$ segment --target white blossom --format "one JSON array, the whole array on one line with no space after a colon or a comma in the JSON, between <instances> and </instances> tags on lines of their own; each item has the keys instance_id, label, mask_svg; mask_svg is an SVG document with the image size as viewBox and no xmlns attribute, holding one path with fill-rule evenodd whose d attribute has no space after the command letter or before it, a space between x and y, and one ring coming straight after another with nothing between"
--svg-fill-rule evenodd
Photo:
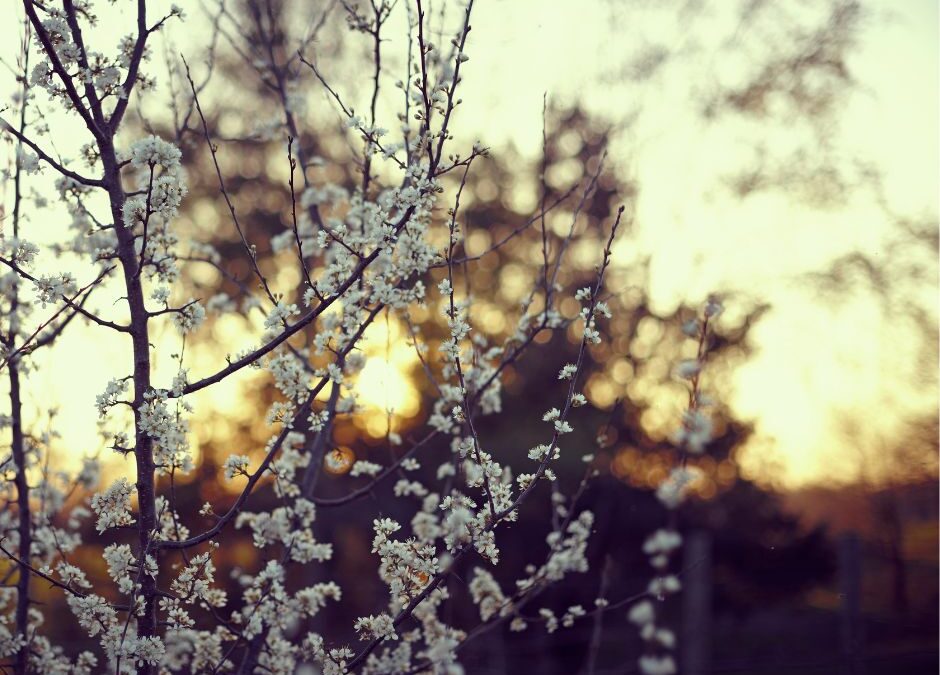
<instances>
[{"instance_id":1,"label":"white blossom","mask_svg":"<svg viewBox=\"0 0 940 675\"><path fill-rule=\"evenodd\" d=\"M677 671L675 663L673 659L670 655L644 655L639 660L640 671L645 675L674 675Z\"/></svg>"},{"instance_id":2,"label":"white blossom","mask_svg":"<svg viewBox=\"0 0 940 675\"><path fill-rule=\"evenodd\" d=\"M225 460L224 467L224 473L226 478L230 480L239 475L247 475L247 471L250 461L248 457L243 455L231 455Z\"/></svg>"},{"instance_id":3,"label":"white blossom","mask_svg":"<svg viewBox=\"0 0 940 675\"><path fill-rule=\"evenodd\" d=\"M566 364L561 370L558 375L558 379L570 380L577 372L577 366L573 364Z\"/></svg>"},{"instance_id":4,"label":"white blossom","mask_svg":"<svg viewBox=\"0 0 940 675\"><path fill-rule=\"evenodd\" d=\"M205 310L200 303L190 299L190 302L173 315L173 321L180 333L184 334L195 330L204 322L206 315Z\"/></svg>"},{"instance_id":5,"label":"white blossom","mask_svg":"<svg viewBox=\"0 0 940 675\"><path fill-rule=\"evenodd\" d=\"M629 621L639 626L643 626L655 622L655 612L652 603L647 600L643 600L632 606L628 614Z\"/></svg>"},{"instance_id":6,"label":"white blossom","mask_svg":"<svg viewBox=\"0 0 940 675\"><path fill-rule=\"evenodd\" d=\"M685 498L689 485L695 481L700 475L700 470L693 467L677 467L672 470L667 479L662 482L658 488L656 494L659 500L668 508L673 509L680 505Z\"/></svg>"},{"instance_id":7,"label":"white blossom","mask_svg":"<svg viewBox=\"0 0 940 675\"><path fill-rule=\"evenodd\" d=\"M130 496L134 489L125 478L120 478L103 492L94 495L91 500L91 508L97 515L97 529L99 533L113 527L132 524L132 516L130 512Z\"/></svg>"}]
</instances>

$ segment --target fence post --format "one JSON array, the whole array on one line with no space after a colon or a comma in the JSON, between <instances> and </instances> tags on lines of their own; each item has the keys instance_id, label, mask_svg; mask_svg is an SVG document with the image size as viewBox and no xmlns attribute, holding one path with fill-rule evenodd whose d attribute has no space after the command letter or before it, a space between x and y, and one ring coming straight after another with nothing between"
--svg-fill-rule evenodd
<instances>
[{"instance_id":1,"label":"fence post","mask_svg":"<svg viewBox=\"0 0 940 675\"><path fill-rule=\"evenodd\" d=\"M863 675L864 670L863 657L863 635L860 600L861 578L861 549L857 532L848 532L839 539L839 579L841 603L840 621L843 664L843 672L849 675Z\"/></svg>"},{"instance_id":2,"label":"fence post","mask_svg":"<svg viewBox=\"0 0 940 675\"><path fill-rule=\"evenodd\" d=\"M687 675L704 675L709 672L711 655L712 589L712 542L710 533L704 530L697 530L687 534L684 549L684 576L682 602L683 626L680 646L681 654L682 672Z\"/></svg>"}]
</instances>

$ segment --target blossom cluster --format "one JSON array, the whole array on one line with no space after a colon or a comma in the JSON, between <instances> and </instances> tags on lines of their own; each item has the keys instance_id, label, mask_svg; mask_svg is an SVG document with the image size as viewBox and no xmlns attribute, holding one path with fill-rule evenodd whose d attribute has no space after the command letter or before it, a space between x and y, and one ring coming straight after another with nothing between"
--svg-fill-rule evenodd
<instances>
[{"instance_id":1,"label":"blossom cluster","mask_svg":"<svg viewBox=\"0 0 940 675\"><path fill-rule=\"evenodd\" d=\"M647 590L652 599L643 599L632 607L628 619L637 626L646 645L646 651L638 660L639 670L646 675L673 675L678 670L672 653L676 645L675 633L657 623L656 604L664 602L666 597L680 591L681 583L677 575L669 572L670 561L682 544L682 536L673 529L660 529L647 538L642 548L655 572ZM695 343L696 357L679 362L676 373L679 378L689 383L689 405L682 417L681 425L673 436L673 441L677 447L691 456L701 455L712 438L713 428L711 419L705 411L710 401L702 391L701 376L709 351L710 325L722 310L721 304L716 297L710 296L706 302L701 317L690 320L683 325L683 333ZM684 503L702 472L683 458L682 462L674 467L656 489L656 496L667 509L674 510Z\"/></svg>"},{"instance_id":2,"label":"blossom cluster","mask_svg":"<svg viewBox=\"0 0 940 675\"><path fill-rule=\"evenodd\" d=\"M452 128L462 70L469 62L470 0L447 46L432 44L424 11L408 12L407 72L398 85L405 97L394 133L383 128L376 102L387 75L377 59L371 108L357 113L303 52L287 57L273 46L251 63L265 85L277 82L274 117L258 121L250 139L287 148L291 218L267 242L243 221L218 158L229 149L218 144L188 63L170 64L173 103L179 104L175 84L189 82L184 111L159 135L132 131L124 122L129 106L156 82L144 73L152 38L183 13L176 7L156 21L141 9L135 31L107 53L91 50L82 31L94 22L92 2L65 3L63 9L27 2L32 51L39 59L24 79L23 120L40 90L49 98L31 121L60 106L84 122L83 174L8 124L18 143L16 175L42 181L45 170L70 219L68 237L42 248L15 232L0 239L3 340L1 356L17 392L35 349L53 342L75 317L127 339L132 353L93 401L102 438L100 452L116 452L134 477L112 475L99 486L97 458L88 457L76 477L49 468L54 433L24 435L21 403L2 419L14 439L0 466L4 503L17 505L0 513L0 545L18 571L17 589L0 589L0 658L15 660L17 672L112 673L296 672L308 664L327 675L426 672L459 674L459 654L470 635L449 619L454 584L471 559L477 563L466 590L484 627L504 621L516 632L541 624L550 633L609 609L605 598L555 611L540 601L546 590L588 570L588 549L595 518L580 499L591 468L577 493L564 494L555 473L560 460L576 452L589 397L582 391L592 350L602 350L612 313L604 285L624 207L616 213L590 285L566 287L543 271L505 336L479 330L474 311L479 299L455 277L469 255L460 202L473 162L488 153L481 144L456 149ZM412 344L436 393L422 441L387 426L388 463L358 457L334 431L358 414L368 360L364 336L378 318L412 328ZM177 481L194 479L195 394L254 369L269 387L265 442L240 437L219 462L213 500L194 515L179 505ZM310 620L344 598L345 589L331 579L300 585L298 571L320 573L340 546L314 527L331 509L380 493L387 478L389 489L372 522L372 550L382 601L343 630ZM553 364L552 406L527 431L538 435L517 453L491 434L486 419L503 412L503 380L539 335L573 327L578 357ZM324 86L346 121L361 181L335 184L299 128L305 107L299 64ZM202 146L185 141L201 132L239 253L233 261L193 237L202 229L186 221L187 171ZM525 502L542 503L549 527L544 549L504 591L496 573L501 560L498 533L508 530ZM63 593L75 622L98 647L72 656L43 637L43 612L29 607L29 588L38 578ZM711 300L699 327L699 357L677 369L693 386L692 402L674 441L691 455L702 453L713 432L698 386L708 322L721 307ZM652 650L639 662L644 673L667 673L675 640L645 600L629 612ZM678 591L678 579L666 569L681 540L676 532L660 531L643 545L656 574L647 591L656 598ZM244 348L221 363L193 362L191 342L214 340L222 316L249 328ZM377 54L388 41L384 27L397 3L379 2L368 12L343 3L349 28L373 42ZM233 570L234 593L217 578L218 551L237 537L252 543L256 564ZM87 522L100 538L104 568L94 575L71 562ZM667 508L678 507L688 490L693 470L682 465L656 492ZM348 491L340 497L321 497L324 473ZM223 278L226 291L203 296L205 273ZM78 262L84 275L48 266L63 255ZM153 346L164 330L179 348L168 353ZM96 302L101 288L118 288L117 301ZM553 263L560 267L574 231L573 224ZM566 320L559 294L578 309ZM505 458L516 456L527 464L520 473ZM415 309L433 318L413 327ZM294 191L297 168L304 185Z\"/></svg>"}]
</instances>

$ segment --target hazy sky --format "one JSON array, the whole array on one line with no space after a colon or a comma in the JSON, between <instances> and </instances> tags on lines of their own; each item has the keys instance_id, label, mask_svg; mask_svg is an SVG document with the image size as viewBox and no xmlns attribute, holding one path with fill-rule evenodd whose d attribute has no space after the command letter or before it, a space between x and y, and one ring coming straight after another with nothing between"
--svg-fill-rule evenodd
<instances>
[{"instance_id":1,"label":"hazy sky","mask_svg":"<svg viewBox=\"0 0 940 675\"><path fill-rule=\"evenodd\" d=\"M834 257L856 249L878 259L892 230L867 193L831 209L808 208L793 194L776 192L741 201L716 188L718 175L747 152L754 132L733 123L706 132L694 119L687 78L702 76L696 64L670 73L677 80L656 82L652 96L608 77L600 87L594 80L628 58L636 45L654 44L674 48L688 38L683 22L661 11L625 11L626 3L542 3L543 11L533 13L529 2L483 3L474 30L483 45L467 80L487 93L474 101L490 135L503 137L529 148L538 148L540 93L547 91L617 117L617 111L630 112L635 95L646 95L652 119L627 136L622 154L612 153L640 182L639 228L642 247L653 255L652 295L663 307L702 297L710 288L730 288L773 303L774 311L759 324L754 335L759 352L737 375L733 404L739 413L756 421L758 437L741 461L752 468L767 459L782 460L784 481L793 484L851 473L860 453L840 436L841 415L846 412L860 430L861 439L876 446L882 437L890 438L899 413L908 409L936 410L935 389L923 395L912 382L913 338L904 326L885 325L872 297L863 296L834 308L820 303L797 275L823 266ZM839 113L833 142L846 159L872 163L883 172L888 203L902 214L937 218L940 180L938 153L938 4L932 0L870 3L858 44L849 49L849 67L860 85ZM731 35L719 10L697 39L706 43L712 26L716 34ZM789 129L767 131L769 144L788 142ZM925 287L927 308L936 309L936 286ZM487 119L486 111L506 108L512 113ZM730 3L706 3L709 7L738 8Z\"/></svg>"},{"instance_id":2,"label":"hazy sky","mask_svg":"<svg viewBox=\"0 0 940 675\"><path fill-rule=\"evenodd\" d=\"M688 96L702 62L668 71L671 78L640 89L615 76L639 46L688 47L698 29L706 49L708 37L734 33L721 10L687 26L673 12L624 10L617 2L570 0L476 0L461 109L456 121L465 137L480 137L497 150L508 141L533 158L540 144L542 93L560 102L575 101L617 123L637 109L642 109L641 121L610 148L613 163L640 182L636 244L620 258L646 253L653 255L652 298L664 310L684 300L696 303L714 288L729 289L743 299L770 301L775 309L754 331L758 352L735 376L731 402L738 414L755 422L759 437L741 460L753 474L769 458L783 467L772 475L790 486L852 472L858 453L838 434L841 415L846 412L871 439L891 436L899 411L936 408L935 393L912 386L913 338L903 326L883 324L873 298L862 296L833 307L820 302L799 278L802 273L820 268L837 256L856 249L877 257L892 234L868 194L827 209L812 208L792 193L773 192L737 200L720 187L720 176L751 154L757 128L743 124L704 129ZM838 115L833 140L846 162L858 157L883 171L888 201L898 213L936 218L940 180L938 154L938 3L912 0L904 3L872 2L858 43L850 48L850 68L860 84ZM93 396L104 388L126 347L116 336L102 337L99 329L81 328L58 351L49 367L33 376L38 392L51 386L62 403L63 425L90 446L94 444ZM16 22L4 21L0 33L4 59L13 58ZM788 143L787 129L775 129L766 139L773 149ZM178 45L194 38L185 25L171 29ZM936 287L922 289L928 306L936 309ZM0 91L10 91L12 77L0 78ZM66 388L60 381L63 370L72 378ZM723 10L738 3L711 3ZM44 235L54 232L44 219Z\"/></svg>"}]
</instances>

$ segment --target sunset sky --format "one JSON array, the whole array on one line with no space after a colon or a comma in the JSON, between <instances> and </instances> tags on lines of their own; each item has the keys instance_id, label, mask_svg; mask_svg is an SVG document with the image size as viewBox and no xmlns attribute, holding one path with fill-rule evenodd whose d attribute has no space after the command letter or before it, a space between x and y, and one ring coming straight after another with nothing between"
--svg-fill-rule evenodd
<instances>
[{"instance_id":1,"label":"sunset sky","mask_svg":"<svg viewBox=\"0 0 940 675\"><path fill-rule=\"evenodd\" d=\"M868 189L855 192L843 203L813 204L798 190L769 190L743 199L731 193L721 179L754 158L755 138L782 155L805 128L728 118L711 125L702 122L694 96L705 72L727 84L744 72L742 64L713 55L730 40L752 49L750 39L735 29L733 3L710 3L723 9L686 21L649 3L635 3L647 10L624 9L632 3L570 0L476 0L457 140L483 139L497 154L509 144L534 162L540 152L542 93L557 105L576 103L622 129L609 151L613 165L640 184L635 239L617 249L618 265L652 255L651 294L656 307L667 311L681 302L699 303L712 289L726 291L729 321L736 315L735 303L770 302L773 310L757 325L753 337L758 352L732 378L732 390L723 393L739 416L755 423L758 436L739 459L746 474L789 487L857 476L861 442L875 449L896 435L901 416L937 410L935 357L927 374L916 360L919 338L904 319L885 320L876 295L866 288L832 302L820 297L803 275L825 269L833 259L857 250L878 260L897 232ZM858 42L847 49L855 88L838 106L829 138L842 166L872 165L882 173L886 201L896 214L936 221L940 180L938 2L929 1L869 2ZM54 391L61 409L60 425L88 451L96 447L94 397L129 361L123 339L86 326L77 328L29 379L32 396ZM658 78L637 86L621 75L640 49L659 46L690 56L668 66ZM25 236L48 243L61 233L60 213L51 208L27 223ZM937 316L936 282L903 291ZM4 60L14 61L18 23L7 19L0 28ZM173 26L169 34L179 48L202 24L194 3L191 22ZM408 383L394 383L399 371L376 362L374 377L408 398ZM213 406L237 411L237 396L232 389L214 394ZM116 15L100 30L127 33L132 24ZM842 433L846 419L858 429L859 437L850 443ZM12 75L0 76L0 93L13 90ZM67 138L53 137L64 153L74 152ZM76 129L73 121L50 119L53 127ZM246 336L225 350L237 351L248 341Z\"/></svg>"}]
</instances>

